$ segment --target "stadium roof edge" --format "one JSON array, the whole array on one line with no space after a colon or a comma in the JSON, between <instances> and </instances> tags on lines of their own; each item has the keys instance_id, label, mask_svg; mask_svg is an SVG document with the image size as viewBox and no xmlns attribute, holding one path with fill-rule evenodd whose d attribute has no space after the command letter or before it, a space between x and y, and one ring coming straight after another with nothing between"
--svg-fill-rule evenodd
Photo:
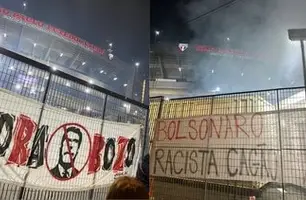
<instances>
[{"instance_id":1,"label":"stadium roof edge","mask_svg":"<svg viewBox=\"0 0 306 200\"><path fill-rule=\"evenodd\" d=\"M0 4L0 16L6 17L5 18L18 23L23 23L23 24L40 30L48 34L50 34L58 38L77 45L82 48L92 53L94 53L101 56L105 56L105 54L106 50L99 47L93 44L92 44L81 38L65 31L54 26L32 18L20 13L12 11L3 7ZM118 59L116 59L120 64L124 65L128 65L127 63L121 60L118 57L114 56Z\"/></svg>"}]
</instances>

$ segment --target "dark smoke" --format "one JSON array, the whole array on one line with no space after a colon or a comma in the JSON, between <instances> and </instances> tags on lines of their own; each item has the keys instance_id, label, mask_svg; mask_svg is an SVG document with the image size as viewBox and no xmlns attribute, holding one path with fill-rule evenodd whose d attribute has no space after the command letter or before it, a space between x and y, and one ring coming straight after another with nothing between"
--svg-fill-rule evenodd
<instances>
[{"instance_id":1,"label":"dark smoke","mask_svg":"<svg viewBox=\"0 0 306 200\"><path fill-rule=\"evenodd\" d=\"M228 56L217 56L202 54L199 59L195 60L196 88L192 88L194 92L202 94L215 90L219 87L221 92L235 92L244 90L253 90L304 85L303 84L301 55L299 44L294 44L288 40L287 30L291 28L306 28L306 0L293 0L289 1L281 0L240 0L235 4L209 16L191 22L187 25L194 33L194 37L190 43L193 44L203 44L215 46L222 48L238 49L247 52L251 55L252 59L242 58L228 58ZM230 0L194 0L186 4L182 1L179 6L181 15L187 21L218 6ZM214 73L210 72L214 69Z\"/></svg>"}]
</instances>

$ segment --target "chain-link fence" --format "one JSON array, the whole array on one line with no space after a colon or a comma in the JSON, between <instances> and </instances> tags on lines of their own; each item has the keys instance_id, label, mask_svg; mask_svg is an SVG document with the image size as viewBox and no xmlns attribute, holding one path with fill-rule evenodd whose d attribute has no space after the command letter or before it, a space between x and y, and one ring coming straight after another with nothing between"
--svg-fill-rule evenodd
<instances>
[{"instance_id":1,"label":"chain-link fence","mask_svg":"<svg viewBox=\"0 0 306 200\"><path fill-rule=\"evenodd\" d=\"M216 199L233 200L248 199L253 200L288 199L305 199L306 191L305 164L306 158L305 153L306 109L305 92L304 88L288 88L280 89L199 97L165 100L161 97L151 99L150 108L150 140L151 158L150 163L151 193L152 199Z\"/></svg>"},{"instance_id":2,"label":"chain-link fence","mask_svg":"<svg viewBox=\"0 0 306 200\"><path fill-rule=\"evenodd\" d=\"M0 177L0 199L32 199L61 199L70 200L85 199L104 199L109 186L116 177L126 174L135 175L138 163L148 150L148 144L146 135L148 107L138 102L112 92L93 84L88 80L75 77L32 60L1 48L0 53Z\"/></svg>"}]
</instances>

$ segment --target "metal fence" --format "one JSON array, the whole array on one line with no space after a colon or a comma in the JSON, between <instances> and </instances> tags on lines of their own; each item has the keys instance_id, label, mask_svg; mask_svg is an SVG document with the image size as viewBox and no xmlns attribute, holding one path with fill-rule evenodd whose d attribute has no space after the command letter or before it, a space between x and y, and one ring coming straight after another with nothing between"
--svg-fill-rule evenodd
<instances>
[{"instance_id":1,"label":"metal fence","mask_svg":"<svg viewBox=\"0 0 306 200\"><path fill-rule=\"evenodd\" d=\"M141 157L148 152L148 146L146 130L147 126L148 106L105 89L93 84L88 80L75 77L32 60L2 48L0 48L0 108L1 113L11 110L17 113L30 112L34 120L39 126L47 121L55 123L65 117L59 113L66 112L73 120L80 121L86 119L90 125L90 122L98 122L95 128L102 131L107 126L103 123L108 122L108 129L114 129L114 132L118 131L116 125L135 124L140 126L140 144L143 149L139 156ZM85 187L84 190L66 190L50 189L43 187L44 183L44 176L36 181L43 186L39 188L29 184L26 180L30 178L26 169L24 176L17 177L18 181L8 181L0 177L0 199L6 200L19 199L28 200L38 199L42 200L47 199L79 200L88 199L104 199L107 193L108 187L95 187L94 181L98 182L98 176L94 179L91 187ZM2 150L5 139L1 133L0 141ZM6 126L1 126L0 131L8 130ZM25 101L14 100L19 98L27 99ZM57 108L51 114L50 108ZM140 149L140 146L135 147ZM5 166L5 163L0 164Z\"/></svg>"},{"instance_id":2,"label":"metal fence","mask_svg":"<svg viewBox=\"0 0 306 200\"><path fill-rule=\"evenodd\" d=\"M286 88L279 89L217 95L166 100L162 97L150 98L150 152L151 158L150 163L151 197L156 200L165 199L169 200L180 199L240 200L244 199L257 200L283 199L290 200L305 199L306 193L306 180L305 175L306 151L306 104L304 88ZM203 156L203 160L198 158Z\"/></svg>"}]
</instances>

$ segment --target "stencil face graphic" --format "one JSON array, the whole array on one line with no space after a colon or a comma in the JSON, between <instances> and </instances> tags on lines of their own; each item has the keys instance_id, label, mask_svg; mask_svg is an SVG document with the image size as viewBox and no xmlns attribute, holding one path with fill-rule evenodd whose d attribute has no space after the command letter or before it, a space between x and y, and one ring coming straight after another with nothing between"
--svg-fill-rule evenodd
<instances>
[{"instance_id":1,"label":"stencil face graphic","mask_svg":"<svg viewBox=\"0 0 306 200\"><path fill-rule=\"evenodd\" d=\"M48 162L48 158L46 157L47 166L50 172L53 177L59 180L68 180L73 178L77 176L84 168L88 160L80 166L79 153L84 153L84 148L81 152L80 148L84 141L87 142L86 139L88 136L88 143L90 140L89 135L87 130L83 127L77 124L65 124L58 128L52 135L50 139L51 143L56 143L59 149L58 154L54 154L53 158L56 162L54 167L49 168ZM60 138L59 140L56 140L55 137ZM52 147L55 148L54 144ZM90 150L90 146L89 148L88 152Z\"/></svg>"}]
</instances>

